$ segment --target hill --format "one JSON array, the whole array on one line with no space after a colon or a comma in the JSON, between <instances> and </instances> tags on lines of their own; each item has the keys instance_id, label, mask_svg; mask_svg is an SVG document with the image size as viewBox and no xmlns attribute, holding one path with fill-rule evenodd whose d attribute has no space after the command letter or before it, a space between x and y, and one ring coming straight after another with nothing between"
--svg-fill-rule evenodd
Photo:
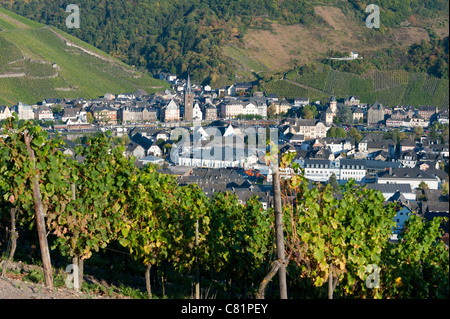
<instances>
[{"instance_id":1,"label":"hill","mask_svg":"<svg viewBox=\"0 0 450 319\"><path fill-rule=\"evenodd\" d=\"M328 65L317 63L287 73L282 77L273 77L260 83L260 88L270 93L275 93L290 100L300 96L307 97L314 101L319 100L327 102L332 94L339 100L353 95L358 95L363 103L373 103L377 101L387 106L406 105L418 106L423 105L437 105L440 109L449 107L449 80L436 78L423 72L408 72L404 70L371 70L361 75L334 70Z\"/></svg>"},{"instance_id":2,"label":"hill","mask_svg":"<svg viewBox=\"0 0 450 319\"><path fill-rule=\"evenodd\" d=\"M231 83L237 80L254 80L256 73L275 73L289 70L297 66L318 62L328 56L330 50L347 52L355 50L365 55L373 55L393 49L402 49L404 55L410 46L423 40L428 42L432 37L445 38L448 34L448 1L444 0L384 0L372 1L381 7L380 29L368 29L365 24L366 17L365 8L370 2L365 0L238 0L144 0L134 1L104 0L100 2L81 0L77 1L82 14L81 29L67 29L64 25L67 15L64 4L51 0L32 0L26 6L22 0L0 0L0 4L17 13L37 21L55 26L105 51L127 63L147 68L153 75L163 71L186 76L189 69L193 80L218 86ZM405 68L401 59L396 66L400 69Z\"/></svg>"},{"instance_id":3,"label":"hill","mask_svg":"<svg viewBox=\"0 0 450 319\"><path fill-rule=\"evenodd\" d=\"M78 97L91 98L102 96L107 92L114 93L132 92L140 88L150 93L165 89L168 85L145 74L90 45L54 27L44 25L17 15L0 7L0 104L9 105L15 104L19 101L30 104L39 102L46 98Z\"/></svg>"}]
</instances>

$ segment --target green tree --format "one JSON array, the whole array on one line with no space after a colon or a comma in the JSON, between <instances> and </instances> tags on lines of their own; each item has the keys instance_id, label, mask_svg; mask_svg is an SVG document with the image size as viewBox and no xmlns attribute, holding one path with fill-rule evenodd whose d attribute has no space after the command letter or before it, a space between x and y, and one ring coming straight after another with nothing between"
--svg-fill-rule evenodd
<instances>
[{"instance_id":1,"label":"green tree","mask_svg":"<svg viewBox=\"0 0 450 319\"><path fill-rule=\"evenodd\" d=\"M303 118L308 118L312 119L317 117L318 115L318 111L316 106L314 105L307 105L303 107L301 113Z\"/></svg>"},{"instance_id":2,"label":"green tree","mask_svg":"<svg viewBox=\"0 0 450 319\"><path fill-rule=\"evenodd\" d=\"M348 133L348 136L355 139L355 142L358 143L361 141L362 137L362 136L353 126Z\"/></svg>"},{"instance_id":3,"label":"green tree","mask_svg":"<svg viewBox=\"0 0 450 319\"><path fill-rule=\"evenodd\" d=\"M91 112L87 112L86 115L86 119L89 124L93 124L94 122L94 118Z\"/></svg>"},{"instance_id":4,"label":"green tree","mask_svg":"<svg viewBox=\"0 0 450 319\"><path fill-rule=\"evenodd\" d=\"M344 128L336 127L331 127L327 132L327 137L336 138L345 138L347 137L347 133L345 129Z\"/></svg>"},{"instance_id":5,"label":"green tree","mask_svg":"<svg viewBox=\"0 0 450 319\"><path fill-rule=\"evenodd\" d=\"M421 182L420 183L418 187L418 189L423 191L424 190L430 189L429 188L429 187L427 183L423 181Z\"/></svg>"}]
</instances>

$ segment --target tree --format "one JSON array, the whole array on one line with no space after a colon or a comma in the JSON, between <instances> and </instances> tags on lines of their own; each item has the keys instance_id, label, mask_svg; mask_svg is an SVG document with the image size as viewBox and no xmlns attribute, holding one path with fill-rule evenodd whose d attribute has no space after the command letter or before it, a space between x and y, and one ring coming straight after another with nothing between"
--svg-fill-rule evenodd
<instances>
[{"instance_id":1,"label":"tree","mask_svg":"<svg viewBox=\"0 0 450 319\"><path fill-rule=\"evenodd\" d=\"M446 181L444 181L441 188L442 189L442 193L444 196L448 196L449 194L449 183Z\"/></svg>"},{"instance_id":2,"label":"tree","mask_svg":"<svg viewBox=\"0 0 450 319\"><path fill-rule=\"evenodd\" d=\"M303 113L303 118L306 119L313 119L314 117L313 112L310 110L304 110Z\"/></svg>"},{"instance_id":3,"label":"tree","mask_svg":"<svg viewBox=\"0 0 450 319\"><path fill-rule=\"evenodd\" d=\"M424 190L430 189L429 188L429 187L427 183L423 181L421 182L420 183L418 187L418 189L423 191Z\"/></svg>"},{"instance_id":4,"label":"tree","mask_svg":"<svg viewBox=\"0 0 450 319\"><path fill-rule=\"evenodd\" d=\"M336 194L340 193L340 186L338 182L335 174L333 173L332 173L329 179L329 183L332 189L333 189L333 193Z\"/></svg>"},{"instance_id":5,"label":"tree","mask_svg":"<svg viewBox=\"0 0 450 319\"><path fill-rule=\"evenodd\" d=\"M272 102L267 109L268 118L271 119L275 118L277 114L276 113L276 107Z\"/></svg>"},{"instance_id":6,"label":"tree","mask_svg":"<svg viewBox=\"0 0 450 319\"><path fill-rule=\"evenodd\" d=\"M355 139L355 142L358 143L361 141L362 137L362 136L353 126L348 133L348 136Z\"/></svg>"},{"instance_id":7,"label":"tree","mask_svg":"<svg viewBox=\"0 0 450 319\"><path fill-rule=\"evenodd\" d=\"M51 108L52 111L54 115L61 115L63 110L62 106L58 104L58 105L55 106Z\"/></svg>"},{"instance_id":8,"label":"tree","mask_svg":"<svg viewBox=\"0 0 450 319\"><path fill-rule=\"evenodd\" d=\"M89 124L93 124L94 122L94 118L91 112L87 112L86 115L86 119Z\"/></svg>"},{"instance_id":9,"label":"tree","mask_svg":"<svg viewBox=\"0 0 450 319\"><path fill-rule=\"evenodd\" d=\"M339 122L342 123L344 123L351 124L353 120L353 116L350 107L347 105L345 105L339 108L337 117L339 118Z\"/></svg>"},{"instance_id":10,"label":"tree","mask_svg":"<svg viewBox=\"0 0 450 319\"><path fill-rule=\"evenodd\" d=\"M417 139L418 138L423 134L423 127L419 126L416 126L414 129L414 131L416 135Z\"/></svg>"},{"instance_id":11,"label":"tree","mask_svg":"<svg viewBox=\"0 0 450 319\"><path fill-rule=\"evenodd\" d=\"M310 105L308 104L302 108L302 116L303 118L307 118L312 119L317 117L318 115L318 111L316 106L314 105Z\"/></svg>"},{"instance_id":12,"label":"tree","mask_svg":"<svg viewBox=\"0 0 450 319\"><path fill-rule=\"evenodd\" d=\"M345 129L340 127L331 127L327 132L327 137L336 138L345 138L347 137L347 133Z\"/></svg>"}]
</instances>

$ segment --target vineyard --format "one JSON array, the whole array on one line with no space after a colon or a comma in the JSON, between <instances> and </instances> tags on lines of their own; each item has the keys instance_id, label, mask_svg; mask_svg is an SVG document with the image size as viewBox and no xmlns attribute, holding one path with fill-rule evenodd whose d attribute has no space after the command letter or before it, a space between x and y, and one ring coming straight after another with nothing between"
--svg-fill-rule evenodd
<instances>
[{"instance_id":1,"label":"vineyard","mask_svg":"<svg viewBox=\"0 0 450 319\"><path fill-rule=\"evenodd\" d=\"M395 106L400 104L416 106L423 105L436 105L440 108L444 108L448 107L448 94L449 80L445 79L441 79L422 73L413 73L402 70L390 71L371 70L362 76L355 74L332 70L330 66L321 64L316 64L309 66L300 68L300 72L292 71L286 74L286 78L297 83L321 90L326 96L335 95L339 100L354 95L360 96L362 103L367 103L371 104L377 101L388 106ZM310 90L301 91L301 87L298 92L310 97L314 93L317 97L317 93ZM280 83L268 85L270 89L274 90L278 88L282 90L284 85ZM286 86L284 89L291 95L296 89L291 86Z\"/></svg>"},{"instance_id":2,"label":"vineyard","mask_svg":"<svg viewBox=\"0 0 450 319\"><path fill-rule=\"evenodd\" d=\"M168 88L168 84L140 72L96 48L55 28L51 28L18 16L6 10L0 8L0 26L4 26L0 31L0 104L9 106L14 105L19 101L29 104L34 104L46 98L69 98L82 97L87 99L102 96L108 92L118 93L131 92L141 88L150 93ZM79 47L67 46L65 39Z\"/></svg>"},{"instance_id":3,"label":"vineyard","mask_svg":"<svg viewBox=\"0 0 450 319\"><path fill-rule=\"evenodd\" d=\"M256 298L266 286L268 298L278 298L276 277L266 282L266 275L277 264L273 208L264 210L256 197L252 198L243 206L233 194L218 192L208 198L197 185L180 186L174 176L160 173L153 165L140 169L134 165L135 159L123 156L124 146L113 147L110 132L97 134L88 138L85 145L74 147L80 162L62 153L63 141L58 137L50 139L47 132L29 122L19 125L16 117L4 122L0 146L0 243L3 248L7 239L13 248L3 251L3 271L13 258L18 242L27 247L39 247L45 285L53 288L56 265L72 264L79 267L81 287L86 286L83 274L95 270L103 276L117 259L121 260L120 270L114 275L117 280L125 278L130 271L144 281L147 298L186 298L193 295L193 288L210 284L214 295L225 298ZM352 181L337 190L327 186L309 187L307 180L300 174L282 183L284 241L288 266L289 298L329 298L334 296L348 298L448 298L448 281L449 265L448 248L439 239L442 235L440 217L426 223L416 216L411 216L407 225L408 230L397 244L388 243L396 213L395 205L385 206L383 194L358 186ZM367 285L368 265L378 264L382 275L379 288L373 289ZM294 153L281 158L281 167L291 166L295 170L299 169L292 161ZM24 250L36 258L37 248ZM300 205L290 205L292 198Z\"/></svg>"}]
</instances>

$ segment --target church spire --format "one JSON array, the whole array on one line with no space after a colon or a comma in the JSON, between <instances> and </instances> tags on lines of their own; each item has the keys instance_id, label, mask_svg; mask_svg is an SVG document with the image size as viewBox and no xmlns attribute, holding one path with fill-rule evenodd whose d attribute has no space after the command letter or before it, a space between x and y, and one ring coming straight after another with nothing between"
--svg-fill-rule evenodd
<instances>
[{"instance_id":1,"label":"church spire","mask_svg":"<svg viewBox=\"0 0 450 319\"><path fill-rule=\"evenodd\" d=\"M188 77L186 87L185 93L188 94L192 94L192 89L190 79L190 74L188 74Z\"/></svg>"}]
</instances>

